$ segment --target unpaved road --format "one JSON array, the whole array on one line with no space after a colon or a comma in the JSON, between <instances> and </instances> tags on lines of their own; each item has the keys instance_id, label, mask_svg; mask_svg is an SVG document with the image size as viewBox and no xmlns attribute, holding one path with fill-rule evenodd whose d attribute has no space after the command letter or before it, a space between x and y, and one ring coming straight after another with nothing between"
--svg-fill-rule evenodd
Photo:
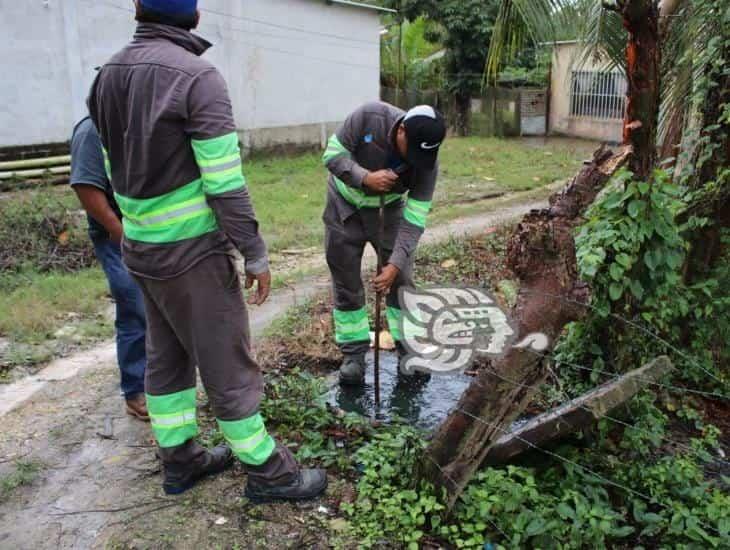
<instances>
[{"instance_id":1,"label":"unpaved road","mask_svg":"<svg viewBox=\"0 0 730 550\"><path fill-rule=\"evenodd\" d=\"M136 522L150 521L149 517L165 517L183 527L187 541L182 547L208 547L217 511L215 503L208 503L201 509L182 511L175 508L188 501L165 498L160 489L159 465L156 459L148 426L124 415L119 391L113 344L107 344L55 362L34 376L0 388L0 418L3 424L0 439L0 480L13 476L18 460L38 463L40 470L32 483L4 493L0 484L0 549L74 548L103 548L124 535L124 526ZM463 219L428 230L423 241L430 243L465 234L474 234L517 217L532 209L544 206L546 201L535 201L526 204L506 205L497 212ZM277 316L288 308L327 287L327 278L316 277L275 293L267 304L250 312L253 331L256 336ZM229 484L220 490L238 493L244 482L230 474L220 480L210 480L209 484ZM181 547L177 538L176 544L163 540L125 543L126 547ZM272 534L273 539L261 543L263 547L280 537L305 535L296 531ZM189 513L196 516L186 523L183 516ZM241 547L259 547L243 541Z\"/></svg>"}]
</instances>

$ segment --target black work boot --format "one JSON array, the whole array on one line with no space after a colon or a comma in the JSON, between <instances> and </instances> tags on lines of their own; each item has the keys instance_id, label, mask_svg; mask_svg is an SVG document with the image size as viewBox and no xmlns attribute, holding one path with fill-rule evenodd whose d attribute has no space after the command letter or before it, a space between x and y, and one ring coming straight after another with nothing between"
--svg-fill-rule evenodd
<instances>
[{"instance_id":1,"label":"black work boot","mask_svg":"<svg viewBox=\"0 0 730 550\"><path fill-rule=\"evenodd\" d=\"M365 382L365 372L366 368L365 363L365 355L361 353L362 354L346 354L339 370L339 382L343 385L362 386Z\"/></svg>"},{"instance_id":2,"label":"black work boot","mask_svg":"<svg viewBox=\"0 0 730 550\"><path fill-rule=\"evenodd\" d=\"M244 494L250 500L256 503L261 503L282 500L287 500L291 501L312 499L323 493L327 486L327 480L326 469L309 469L301 468L290 483L283 485L268 485L249 477Z\"/></svg>"},{"instance_id":3,"label":"black work boot","mask_svg":"<svg viewBox=\"0 0 730 550\"><path fill-rule=\"evenodd\" d=\"M396 348L398 356L398 383L411 383L420 385L428 382L431 378L431 374L415 370L412 372L406 372L404 365L408 355L408 352L401 342L396 342Z\"/></svg>"},{"instance_id":4,"label":"black work boot","mask_svg":"<svg viewBox=\"0 0 730 550\"><path fill-rule=\"evenodd\" d=\"M231 465L233 461L233 453L227 445L223 444L216 447L206 452L198 461L188 464L164 464L164 477L163 488L166 494L179 494L193 487L197 481L206 476L220 473Z\"/></svg>"}]
</instances>

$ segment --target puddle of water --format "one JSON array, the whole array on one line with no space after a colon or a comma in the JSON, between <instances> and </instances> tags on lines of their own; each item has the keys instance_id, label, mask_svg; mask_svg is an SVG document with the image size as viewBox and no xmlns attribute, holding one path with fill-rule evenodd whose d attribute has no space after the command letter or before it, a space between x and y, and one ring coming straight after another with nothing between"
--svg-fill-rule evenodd
<instances>
[{"instance_id":1,"label":"puddle of water","mask_svg":"<svg viewBox=\"0 0 730 550\"><path fill-rule=\"evenodd\" d=\"M410 377L398 375L397 354L393 352L381 352L380 365L380 387L381 407L376 417L383 421L390 421L396 416L419 428L432 429L438 426L456 404L472 378L465 375L432 375L428 381L420 377ZM364 387L340 386L336 381L326 396L328 402L348 412L355 412L362 415L371 417L375 414L373 379L373 356L371 351L366 357L367 367Z\"/></svg>"}]
</instances>

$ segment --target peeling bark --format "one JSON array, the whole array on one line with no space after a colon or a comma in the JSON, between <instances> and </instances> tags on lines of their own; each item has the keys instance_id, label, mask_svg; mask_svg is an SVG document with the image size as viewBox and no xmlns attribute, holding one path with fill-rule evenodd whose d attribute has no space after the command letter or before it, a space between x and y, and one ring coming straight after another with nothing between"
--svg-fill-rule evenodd
<instances>
[{"instance_id":1,"label":"peeling bark","mask_svg":"<svg viewBox=\"0 0 730 550\"><path fill-rule=\"evenodd\" d=\"M567 323L580 319L585 312L580 304L588 299L588 287L578 280L573 233L582 215L615 171L626 163L632 148L624 146L614 152L604 147L597 150L592 161L560 192L553 195L548 208L531 212L524 217L508 243L507 262L520 282L520 290L511 315L520 339L531 333L542 332L554 342ZM535 386L543 380L545 374L541 359L535 352L513 348L493 364L496 375L489 370L481 370L462 396L456 409L438 429L422 460L421 474L436 485L446 489L448 496L447 507L452 507L494 443L529 403L533 396ZM521 383L518 387L499 377ZM570 301L560 301L551 296L563 297Z\"/></svg>"},{"instance_id":2,"label":"peeling bark","mask_svg":"<svg viewBox=\"0 0 730 550\"><path fill-rule=\"evenodd\" d=\"M629 161L629 168L637 179L646 181L654 168L656 157L656 140L658 117L660 82L659 64L660 60L659 35L659 10L656 0L620 0L614 9L621 14L624 26L630 34L626 50L628 90L627 110L625 115L623 137L624 143L632 145L634 153Z\"/></svg>"}]
</instances>

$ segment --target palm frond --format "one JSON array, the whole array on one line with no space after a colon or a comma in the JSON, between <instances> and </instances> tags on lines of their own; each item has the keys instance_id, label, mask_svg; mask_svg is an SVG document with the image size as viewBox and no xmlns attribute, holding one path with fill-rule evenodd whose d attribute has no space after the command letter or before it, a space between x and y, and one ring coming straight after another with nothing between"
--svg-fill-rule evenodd
<instances>
[{"instance_id":1,"label":"palm frond","mask_svg":"<svg viewBox=\"0 0 730 550\"><path fill-rule=\"evenodd\" d=\"M570 0L502 0L492 33L485 71L485 80L494 80L502 64L510 60L522 48L530 42L537 44L544 42L552 42L558 39L560 33L574 25L575 20L569 16L574 8L574 3Z\"/></svg>"}]
</instances>

